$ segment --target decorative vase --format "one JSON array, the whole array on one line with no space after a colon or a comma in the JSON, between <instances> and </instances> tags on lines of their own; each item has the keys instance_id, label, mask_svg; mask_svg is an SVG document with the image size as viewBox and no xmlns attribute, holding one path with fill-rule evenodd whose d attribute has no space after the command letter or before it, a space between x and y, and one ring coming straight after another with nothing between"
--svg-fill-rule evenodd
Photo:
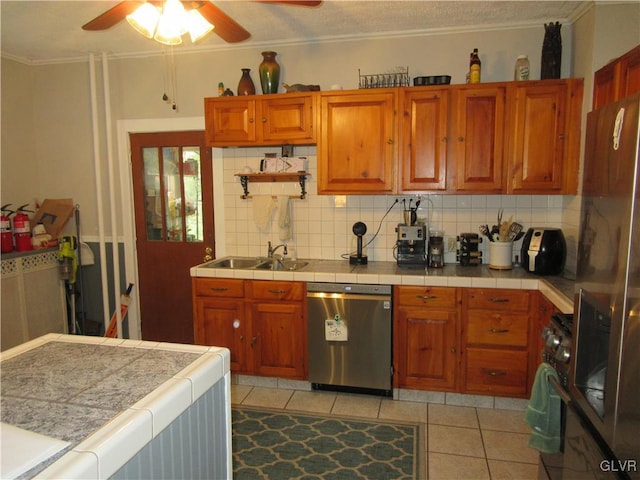
<instances>
[{"instance_id":1,"label":"decorative vase","mask_svg":"<svg viewBox=\"0 0 640 480\"><path fill-rule=\"evenodd\" d=\"M562 25L558 22L554 23L545 24L545 34L542 47L541 66L541 79L559 79L560 77L562 50L562 42L560 30Z\"/></svg>"},{"instance_id":2,"label":"decorative vase","mask_svg":"<svg viewBox=\"0 0 640 480\"><path fill-rule=\"evenodd\" d=\"M259 66L259 75L263 94L275 94L278 90L280 71L280 67L275 58L278 53L271 51L262 52L263 60Z\"/></svg>"},{"instance_id":3,"label":"decorative vase","mask_svg":"<svg viewBox=\"0 0 640 480\"><path fill-rule=\"evenodd\" d=\"M256 93L255 86L251 78L250 73L250 68L242 68L242 75L239 82L237 90L237 95L253 95Z\"/></svg>"}]
</instances>

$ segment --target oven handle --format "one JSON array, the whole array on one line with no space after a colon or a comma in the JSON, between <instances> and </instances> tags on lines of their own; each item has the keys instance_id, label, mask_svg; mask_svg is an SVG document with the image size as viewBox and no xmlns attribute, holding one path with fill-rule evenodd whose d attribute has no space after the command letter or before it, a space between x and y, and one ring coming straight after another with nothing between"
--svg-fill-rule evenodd
<instances>
[{"instance_id":1,"label":"oven handle","mask_svg":"<svg viewBox=\"0 0 640 480\"><path fill-rule=\"evenodd\" d=\"M549 376L549 381L560 397L565 404L570 404L572 400L570 396L555 377Z\"/></svg>"}]
</instances>

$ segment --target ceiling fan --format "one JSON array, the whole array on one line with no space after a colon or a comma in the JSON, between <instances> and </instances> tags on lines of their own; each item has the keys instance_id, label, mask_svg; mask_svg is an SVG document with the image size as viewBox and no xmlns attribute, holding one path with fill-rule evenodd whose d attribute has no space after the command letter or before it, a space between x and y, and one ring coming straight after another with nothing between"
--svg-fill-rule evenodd
<instances>
[{"instance_id":1,"label":"ceiling fan","mask_svg":"<svg viewBox=\"0 0 640 480\"><path fill-rule=\"evenodd\" d=\"M210 23L215 26L214 32L228 43L237 43L249 38L251 34L239 24L212 3L207 1L182 1L186 10L195 9ZM106 30L123 20L145 2L141 1L123 1L82 26L82 30L95 31ZM322 0L254 0L264 3L313 7L321 4ZM161 4L161 2L152 1L147 3Z\"/></svg>"}]
</instances>

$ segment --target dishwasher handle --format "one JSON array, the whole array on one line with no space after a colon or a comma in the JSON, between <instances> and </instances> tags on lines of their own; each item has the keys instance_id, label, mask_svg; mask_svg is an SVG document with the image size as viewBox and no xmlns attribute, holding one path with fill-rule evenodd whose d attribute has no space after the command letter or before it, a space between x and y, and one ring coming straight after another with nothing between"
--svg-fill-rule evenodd
<instances>
[{"instance_id":1,"label":"dishwasher handle","mask_svg":"<svg viewBox=\"0 0 640 480\"><path fill-rule=\"evenodd\" d=\"M391 301L391 295L364 294L359 294L335 293L313 292L307 292L307 298L321 298L319 299L331 298L349 300L360 300L383 301Z\"/></svg>"}]
</instances>

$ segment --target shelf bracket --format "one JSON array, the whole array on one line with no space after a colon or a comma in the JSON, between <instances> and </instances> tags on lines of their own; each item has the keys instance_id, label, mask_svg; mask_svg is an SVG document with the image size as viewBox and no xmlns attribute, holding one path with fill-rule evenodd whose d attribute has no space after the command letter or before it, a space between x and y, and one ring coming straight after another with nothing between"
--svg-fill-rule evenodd
<instances>
[{"instance_id":1,"label":"shelf bracket","mask_svg":"<svg viewBox=\"0 0 640 480\"><path fill-rule=\"evenodd\" d=\"M304 175L300 175L299 178L299 183L301 188L301 192L300 199L305 199L306 197L306 176Z\"/></svg>"},{"instance_id":2,"label":"shelf bracket","mask_svg":"<svg viewBox=\"0 0 640 480\"><path fill-rule=\"evenodd\" d=\"M248 198L249 194L248 188L248 184L249 180L247 175L241 175L240 178L240 182L243 189L244 193L242 196L243 200L244 199Z\"/></svg>"}]
</instances>

